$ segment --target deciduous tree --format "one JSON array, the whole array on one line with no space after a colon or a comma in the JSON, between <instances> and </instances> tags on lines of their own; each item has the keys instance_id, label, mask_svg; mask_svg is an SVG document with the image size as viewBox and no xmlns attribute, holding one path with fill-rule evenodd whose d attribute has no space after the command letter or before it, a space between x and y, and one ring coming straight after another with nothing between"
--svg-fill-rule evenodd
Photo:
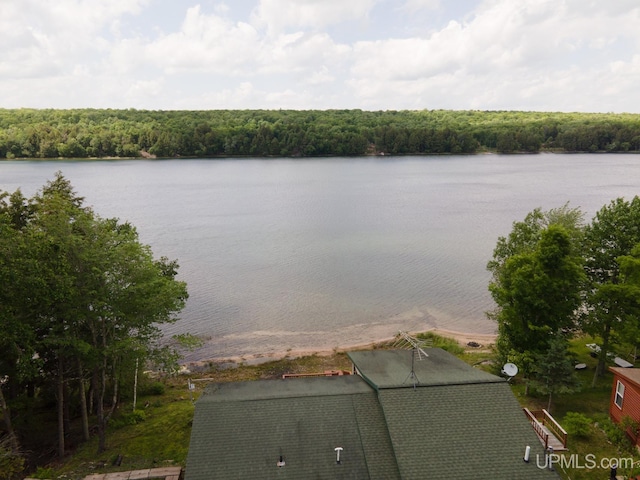
<instances>
[{"instance_id":1,"label":"deciduous tree","mask_svg":"<svg viewBox=\"0 0 640 480\"><path fill-rule=\"evenodd\" d=\"M496 344L500 362L530 359L520 366L527 377L533 373L531 359L548 350L550 342L554 335L569 336L576 325L576 316L581 300L580 294L584 283L581 258L575 244L579 234L580 211L565 208L543 213L539 210L532 211L523 222L516 222L510 235L500 239L494 253L494 259L487 265L493 276L489 289L496 304L496 309L488 315L497 322L499 338Z\"/></svg>"},{"instance_id":2,"label":"deciduous tree","mask_svg":"<svg viewBox=\"0 0 640 480\"><path fill-rule=\"evenodd\" d=\"M603 374L607 355L617 342L617 333L630 326L633 310L629 300L630 285L624 283L624 277L621 273L619 259L629 264L629 258L635 246L640 243L640 198L636 196L630 201L619 198L606 205L599 210L590 224L586 226L584 240L585 270L588 277L588 287L586 291L586 313L583 320L583 329L587 332L599 337L602 341L594 383L597 376Z\"/></svg>"},{"instance_id":3,"label":"deciduous tree","mask_svg":"<svg viewBox=\"0 0 640 480\"><path fill-rule=\"evenodd\" d=\"M0 365L9 376L9 382L17 390L27 380L38 378L45 389L49 388L57 400L59 425L58 446L60 455L64 454L66 408L71 400L69 396L71 379L77 379L85 436L88 432L88 414L85 400L87 379L91 381L99 434L99 448L104 450L106 424L117 403L119 383L125 372L122 367L136 357L143 361L159 346L161 324L174 321L187 297L186 284L176 279L178 264L165 258L155 259L149 247L140 243L135 227L115 219L104 219L94 213L74 191L68 180L60 173L28 202L16 193L7 204L5 195L0 196L0 276L3 281L0 293L0 318L3 330L0 340Z\"/></svg>"}]
</instances>

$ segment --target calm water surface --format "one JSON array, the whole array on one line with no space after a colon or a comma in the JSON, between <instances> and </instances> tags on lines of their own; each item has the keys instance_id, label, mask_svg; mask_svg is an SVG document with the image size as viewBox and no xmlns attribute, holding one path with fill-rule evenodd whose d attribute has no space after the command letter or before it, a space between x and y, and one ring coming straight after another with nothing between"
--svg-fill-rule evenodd
<instances>
[{"instance_id":1,"label":"calm water surface","mask_svg":"<svg viewBox=\"0 0 640 480\"><path fill-rule=\"evenodd\" d=\"M484 317L493 305L487 290L489 276L485 269L498 237L509 233L513 221L520 220L535 207L554 208L570 202L570 206L583 208L587 222L600 207L619 196L630 198L639 193L640 155L566 155L545 154L532 156L390 157L381 158L92 161L0 161L0 190L13 191L19 187L29 197L60 169L78 191L102 217L118 217L137 226L142 241L151 245L155 255L179 259L180 277L188 282L190 299L178 322L164 329L169 334L188 332L206 337L207 346L189 357L193 359L269 354L301 349L318 349L354 345L392 336L400 329L416 331L435 327L477 333L492 333L495 325Z\"/></svg>"}]
</instances>

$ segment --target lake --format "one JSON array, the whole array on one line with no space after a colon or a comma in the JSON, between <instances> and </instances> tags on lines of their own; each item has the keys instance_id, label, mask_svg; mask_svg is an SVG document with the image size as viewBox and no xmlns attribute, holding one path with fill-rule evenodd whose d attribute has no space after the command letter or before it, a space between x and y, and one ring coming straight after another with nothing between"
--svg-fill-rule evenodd
<instances>
[{"instance_id":1,"label":"lake","mask_svg":"<svg viewBox=\"0 0 640 480\"><path fill-rule=\"evenodd\" d=\"M12 192L20 186L29 197L60 169L98 214L128 220L137 227L142 241L152 246L155 255L179 259L180 278L188 282L190 298L177 323L163 328L166 334L189 332L207 339L205 347L188 356L188 360L274 354L294 350L320 350L361 344L393 336L399 330L418 331L436 328L478 333L493 333L496 327L484 314L493 307L487 288L490 276L485 268L499 236L508 234L512 225L536 207L555 208L570 202L571 207L581 207L588 222L598 209L616 197L632 198L639 191L640 156L597 154L543 154L535 155L502 155L293 159L196 159L97 161L0 161L0 189Z\"/></svg>"}]
</instances>

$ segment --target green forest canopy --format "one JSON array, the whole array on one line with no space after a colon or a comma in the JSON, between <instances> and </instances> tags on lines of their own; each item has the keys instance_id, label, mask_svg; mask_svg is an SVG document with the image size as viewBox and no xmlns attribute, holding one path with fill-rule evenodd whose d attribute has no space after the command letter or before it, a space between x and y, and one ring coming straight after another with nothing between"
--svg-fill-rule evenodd
<instances>
[{"instance_id":1,"label":"green forest canopy","mask_svg":"<svg viewBox=\"0 0 640 480\"><path fill-rule=\"evenodd\" d=\"M74 191L69 181L60 172L29 200L18 190L11 194L0 190L0 375L0 416L12 441L11 450L18 451L18 437L34 440L38 420L33 418L33 402L40 400L46 404L54 399L58 413L58 449L60 458L65 455L65 439L70 431L71 412L82 417L84 439L89 440L89 424L97 426L100 450L104 450L106 426L119 401L121 384L131 380L138 363L145 366L152 357L170 361L177 358L171 347L161 345L160 324L174 323L188 296L185 283L176 279L178 264L164 257L155 258L149 246L140 243L135 226L115 218L105 219L94 213ZM13 434L12 424L20 434ZM0 457L5 454L0 443Z\"/></svg>"},{"instance_id":2,"label":"green forest canopy","mask_svg":"<svg viewBox=\"0 0 640 480\"><path fill-rule=\"evenodd\" d=\"M24 109L0 109L0 158L85 158L158 156L163 157L267 156L348 156L380 154L467 154L485 151L496 151L501 153L550 151L573 152L640 152L640 114L555 113L543 112L424 110L418 111L300 110L240 110L162 111L96 109L48 110Z\"/></svg>"}]
</instances>

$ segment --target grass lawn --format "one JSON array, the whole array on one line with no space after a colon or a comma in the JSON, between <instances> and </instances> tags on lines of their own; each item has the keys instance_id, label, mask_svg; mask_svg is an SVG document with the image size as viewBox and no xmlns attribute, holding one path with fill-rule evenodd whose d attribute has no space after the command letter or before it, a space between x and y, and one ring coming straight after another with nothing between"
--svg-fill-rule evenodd
<instances>
[{"instance_id":1,"label":"grass lawn","mask_svg":"<svg viewBox=\"0 0 640 480\"><path fill-rule=\"evenodd\" d=\"M98 438L94 435L90 441L83 444L70 456L62 462L54 462L47 468L41 469L33 476L41 478L81 479L90 474L185 465L189 444L194 407L186 388L186 382L170 381L165 387L165 391L161 395L143 396L138 399L138 405L143 412L135 417L139 423L134 423L133 415L129 414L132 404L124 404L120 407L118 416L109 428L106 439L107 449L103 454L97 454ZM114 464L120 456L119 465Z\"/></svg>"}]
</instances>

